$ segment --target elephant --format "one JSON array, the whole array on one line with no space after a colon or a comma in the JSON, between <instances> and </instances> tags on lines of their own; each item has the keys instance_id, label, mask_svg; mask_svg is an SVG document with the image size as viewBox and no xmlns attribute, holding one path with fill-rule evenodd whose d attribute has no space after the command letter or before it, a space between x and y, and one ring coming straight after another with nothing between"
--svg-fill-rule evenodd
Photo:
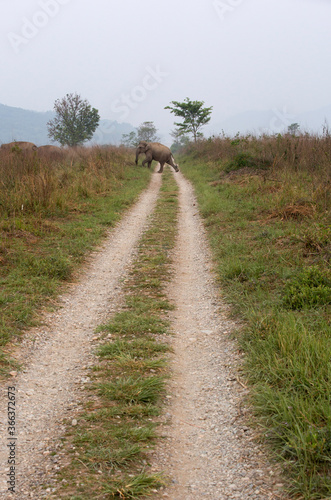
<instances>
[{"instance_id":1,"label":"elephant","mask_svg":"<svg viewBox=\"0 0 331 500\"><path fill-rule=\"evenodd\" d=\"M166 163L173 167L176 172L180 171L179 170L178 166L175 162L170 149L166 146L156 142L149 143L145 141L140 141L137 147L136 152L136 158L135 163L138 164L138 158L141 153L145 153L146 156L142 163L143 167L147 162L149 169L153 160L160 162L160 167L157 173L162 173L165 162Z\"/></svg>"},{"instance_id":2,"label":"elephant","mask_svg":"<svg viewBox=\"0 0 331 500\"><path fill-rule=\"evenodd\" d=\"M7 151L20 151L29 152L36 151L38 147L34 144L30 142L18 141L17 141L1 145L1 149Z\"/></svg>"},{"instance_id":3,"label":"elephant","mask_svg":"<svg viewBox=\"0 0 331 500\"><path fill-rule=\"evenodd\" d=\"M53 159L62 159L65 153L64 150L59 147L52 145L45 145L37 148L37 152L38 156L45 158L46 157Z\"/></svg>"}]
</instances>

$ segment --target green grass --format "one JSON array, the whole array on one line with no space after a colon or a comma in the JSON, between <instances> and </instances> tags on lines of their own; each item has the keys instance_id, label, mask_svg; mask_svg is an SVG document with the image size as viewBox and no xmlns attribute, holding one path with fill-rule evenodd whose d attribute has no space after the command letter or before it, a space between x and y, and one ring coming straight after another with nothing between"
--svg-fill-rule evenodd
<instances>
[{"instance_id":1,"label":"green grass","mask_svg":"<svg viewBox=\"0 0 331 500\"><path fill-rule=\"evenodd\" d=\"M291 497L306 499L323 499L331 497L331 340L330 309L331 276L329 263L331 234L328 216L330 208L326 197L320 204L317 192L325 181L324 173L316 170L273 170L250 173L247 169L229 175L231 163L195 161L191 157L181 159L181 170L193 182L213 250L219 281L226 299L232 306L233 314L244 320L245 326L236 333L240 346L246 354L244 372L251 389L251 402L261 434L273 453L283 463Z\"/></svg>"},{"instance_id":2,"label":"green grass","mask_svg":"<svg viewBox=\"0 0 331 500\"><path fill-rule=\"evenodd\" d=\"M150 403L155 403L164 391L164 381L163 377L151 376L147 378L140 376L128 376L130 377L120 378L115 381L102 383L99 387L99 394L104 396L104 397L113 401L125 402L129 404Z\"/></svg>"},{"instance_id":3,"label":"green grass","mask_svg":"<svg viewBox=\"0 0 331 500\"><path fill-rule=\"evenodd\" d=\"M149 475L142 473L135 476L134 478L128 477L119 481L114 482L114 484L110 485L106 485L105 489L105 493L109 495L109 498L132 499L132 500L137 499L144 497L149 496L156 493L158 488L164 484L164 482L161 476L155 474L153 475Z\"/></svg>"},{"instance_id":4,"label":"green grass","mask_svg":"<svg viewBox=\"0 0 331 500\"><path fill-rule=\"evenodd\" d=\"M164 341L169 332L168 311L175 307L166 298L165 285L170 276L169 266L171 262L170 252L174 245L176 230L177 199L175 181L167 169L163 175L163 182L159 199L148 229L141 238L136 259L128 276L124 281L125 303L122 309L114 315L107 324L102 325L97 329L107 338L97 350L99 362L93 369L91 376L90 398L74 432L68 432L67 441L64 446L69 456L73 446L74 452L71 462L60 474L56 498L84 499L101 498L140 499L156 493L165 483L165 479L150 469L149 455L157 439L157 418L161 413L168 375L167 368L167 355L170 350L168 343Z\"/></svg>"},{"instance_id":5,"label":"green grass","mask_svg":"<svg viewBox=\"0 0 331 500\"><path fill-rule=\"evenodd\" d=\"M98 351L99 356L106 358L110 358L122 356L135 356L141 359L148 360L154 355L159 353L166 352L168 348L165 345L158 343L153 339L135 339L131 341L125 341L121 338L117 338L117 339L110 343L103 345Z\"/></svg>"},{"instance_id":6,"label":"green grass","mask_svg":"<svg viewBox=\"0 0 331 500\"><path fill-rule=\"evenodd\" d=\"M117 314L111 323L100 327L101 330L113 333L125 335L141 335L147 333L165 333L168 323L164 320L155 315L151 315L145 312L137 316L137 309L131 309L133 310L123 311ZM145 280L148 279L145 274Z\"/></svg>"},{"instance_id":7,"label":"green grass","mask_svg":"<svg viewBox=\"0 0 331 500\"><path fill-rule=\"evenodd\" d=\"M1 239L0 248L0 346L4 347L8 341L21 335L22 331L36 324L40 308L53 303L50 299L54 299L65 283L74 279L75 273L84 260L86 255L100 242L108 230L118 221L122 214L136 199L149 180L150 174L146 169L137 170L130 163L126 152L114 151L115 158L105 156L100 159L97 153L87 150L80 167L75 163L71 165L34 165L38 171L49 168L49 191L47 201L43 206L24 208L23 199L25 195L18 186L14 186L8 181L7 192L4 188L1 193L0 210L1 217L0 226ZM0 373L5 373L14 361L5 355L0 355ZM14 199L22 197L23 210L10 209ZM27 184L36 182L33 169L26 174L30 176ZM82 194L81 185L88 184L88 195ZM98 179L99 187L92 184ZM14 165L20 175L19 165ZM87 178L91 178L91 183L87 183Z\"/></svg>"}]
</instances>

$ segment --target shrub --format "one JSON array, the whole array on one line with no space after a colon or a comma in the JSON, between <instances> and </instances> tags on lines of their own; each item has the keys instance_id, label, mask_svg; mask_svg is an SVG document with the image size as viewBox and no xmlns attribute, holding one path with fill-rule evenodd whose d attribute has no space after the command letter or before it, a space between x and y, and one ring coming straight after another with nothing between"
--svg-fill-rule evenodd
<instances>
[{"instance_id":1,"label":"shrub","mask_svg":"<svg viewBox=\"0 0 331 500\"><path fill-rule=\"evenodd\" d=\"M58 255L50 255L46 257L39 258L35 256L31 256L27 261L26 269L31 276L45 276L51 278L62 280L68 280L71 274L72 268L69 258L68 258L60 254Z\"/></svg>"},{"instance_id":2,"label":"shrub","mask_svg":"<svg viewBox=\"0 0 331 500\"><path fill-rule=\"evenodd\" d=\"M331 281L317 266L312 266L312 267L305 269L285 285L285 292L283 300L284 306L290 309L299 310L305 308L313 308L331 303Z\"/></svg>"},{"instance_id":3,"label":"shrub","mask_svg":"<svg viewBox=\"0 0 331 500\"><path fill-rule=\"evenodd\" d=\"M236 170L247 167L254 167L255 165L254 160L250 154L246 152L237 153L233 160L229 161L226 165L225 170L225 172L229 173L231 171Z\"/></svg>"}]
</instances>

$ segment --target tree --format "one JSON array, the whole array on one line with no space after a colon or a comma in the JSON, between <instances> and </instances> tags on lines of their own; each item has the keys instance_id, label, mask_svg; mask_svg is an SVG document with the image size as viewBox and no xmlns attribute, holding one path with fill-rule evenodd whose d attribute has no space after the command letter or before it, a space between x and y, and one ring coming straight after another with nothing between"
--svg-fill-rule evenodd
<instances>
[{"instance_id":1,"label":"tree","mask_svg":"<svg viewBox=\"0 0 331 500\"><path fill-rule=\"evenodd\" d=\"M48 135L51 139L59 142L62 146L65 145L75 147L82 144L86 141L92 139L94 133L99 123L100 117L97 109L91 107L87 100L83 100L80 95L70 93L61 99L57 99L54 104L54 110L56 114L55 118L47 123L48 131Z\"/></svg>"},{"instance_id":2,"label":"tree","mask_svg":"<svg viewBox=\"0 0 331 500\"><path fill-rule=\"evenodd\" d=\"M174 143L172 144L171 149L173 153L177 152L179 149L187 145L190 141L188 136L183 134L178 128L177 128L170 132L170 136L174 139Z\"/></svg>"},{"instance_id":3,"label":"tree","mask_svg":"<svg viewBox=\"0 0 331 500\"><path fill-rule=\"evenodd\" d=\"M288 126L288 133L294 135L295 135L299 132L300 126L298 123L293 123Z\"/></svg>"},{"instance_id":4,"label":"tree","mask_svg":"<svg viewBox=\"0 0 331 500\"><path fill-rule=\"evenodd\" d=\"M137 132L137 136L138 142L143 141L141 140L148 142L156 142L160 139L159 138L156 134L157 130L153 122L149 121L145 121L147 122L144 122L138 127Z\"/></svg>"},{"instance_id":5,"label":"tree","mask_svg":"<svg viewBox=\"0 0 331 500\"><path fill-rule=\"evenodd\" d=\"M153 122L148 121L144 122L138 127L137 132L131 132L128 134L122 134L122 142L125 146L130 147L136 147L139 143L141 141L151 142L155 142L159 141L159 137L156 134L157 130Z\"/></svg>"},{"instance_id":6,"label":"tree","mask_svg":"<svg viewBox=\"0 0 331 500\"><path fill-rule=\"evenodd\" d=\"M184 102L172 101L173 107L169 106L166 106L165 109L170 109L172 113L179 117L183 118L183 122L174 124L179 128L180 133L182 134L193 133L194 142L196 142L198 137L202 135L199 129L210 121L210 116L212 111L212 107L207 108L203 108L204 102L202 101L192 101L187 97Z\"/></svg>"},{"instance_id":7,"label":"tree","mask_svg":"<svg viewBox=\"0 0 331 500\"><path fill-rule=\"evenodd\" d=\"M123 134L122 137L122 144L127 147L135 147L138 145L139 141L137 137L137 133L133 131L128 134Z\"/></svg>"},{"instance_id":8,"label":"tree","mask_svg":"<svg viewBox=\"0 0 331 500\"><path fill-rule=\"evenodd\" d=\"M325 119L323 125L323 136L326 138L330 138L331 134L330 128L328 122L326 118Z\"/></svg>"}]
</instances>

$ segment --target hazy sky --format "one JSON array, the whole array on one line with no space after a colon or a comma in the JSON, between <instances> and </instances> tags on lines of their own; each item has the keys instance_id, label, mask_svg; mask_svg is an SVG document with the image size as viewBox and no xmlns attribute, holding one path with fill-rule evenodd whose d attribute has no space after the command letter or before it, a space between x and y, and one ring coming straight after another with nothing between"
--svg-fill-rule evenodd
<instances>
[{"instance_id":1,"label":"hazy sky","mask_svg":"<svg viewBox=\"0 0 331 500\"><path fill-rule=\"evenodd\" d=\"M165 107L173 100L204 100L206 106L213 106L212 125L227 117L246 110L285 110L292 115L331 104L331 66L330 62L331 20L331 0L93 0L0 0L1 72L0 103L37 111L51 110L55 100L71 92L77 92L99 110L101 117L119 121L125 121L137 126L144 121L154 121L157 128L166 131L172 129L175 118Z\"/></svg>"}]
</instances>

